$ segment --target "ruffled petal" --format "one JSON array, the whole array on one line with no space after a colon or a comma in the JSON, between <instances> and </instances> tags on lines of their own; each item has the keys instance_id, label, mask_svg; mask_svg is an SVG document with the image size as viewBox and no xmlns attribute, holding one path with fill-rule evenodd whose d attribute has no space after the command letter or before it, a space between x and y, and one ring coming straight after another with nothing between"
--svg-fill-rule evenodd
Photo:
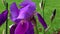
<instances>
[{"instance_id":1,"label":"ruffled petal","mask_svg":"<svg viewBox=\"0 0 60 34\"><path fill-rule=\"evenodd\" d=\"M39 22L41 22L41 23L43 26L45 30L47 28L47 24L46 23L42 17L38 12L37 14Z\"/></svg>"},{"instance_id":2,"label":"ruffled petal","mask_svg":"<svg viewBox=\"0 0 60 34\"><path fill-rule=\"evenodd\" d=\"M28 2L32 0L25 0L23 1L28 1Z\"/></svg>"},{"instance_id":3,"label":"ruffled petal","mask_svg":"<svg viewBox=\"0 0 60 34\"><path fill-rule=\"evenodd\" d=\"M14 34L14 32L16 28L17 25L15 23L10 29L10 34Z\"/></svg>"},{"instance_id":4,"label":"ruffled petal","mask_svg":"<svg viewBox=\"0 0 60 34\"><path fill-rule=\"evenodd\" d=\"M29 22L25 21L21 21L23 22L20 22L17 26L15 30L15 34L26 34L24 33L28 30L29 24Z\"/></svg>"},{"instance_id":5,"label":"ruffled petal","mask_svg":"<svg viewBox=\"0 0 60 34\"><path fill-rule=\"evenodd\" d=\"M17 19L27 19L34 15L35 9L36 8L29 6L31 5L27 5L27 6L21 9L20 10L19 17L18 15Z\"/></svg>"},{"instance_id":6,"label":"ruffled petal","mask_svg":"<svg viewBox=\"0 0 60 34\"><path fill-rule=\"evenodd\" d=\"M8 14L8 10L3 11L0 15L0 26L6 21Z\"/></svg>"},{"instance_id":7,"label":"ruffled petal","mask_svg":"<svg viewBox=\"0 0 60 34\"><path fill-rule=\"evenodd\" d=\"M31 22L29 24L29 29L27 30L25 34L34 34L34 28Z\"/></svg>"},{"instance_id":8,"label":"ruffled petal","mask_svg":"<svg viewBox=\"0 0 60 34\"><path fill-rule=\"evenodd\" d=\"M10 17L12 21L16 21L15 20L19 14L19 10L15 2L11 4L10 9L10 14L11 16Z\"/></svg>"},{"instance_id":9,"label":"ruffled petal","mask_svg":"<svg viewBox=\"0 0 60 34\"><path fill-rule=\"evenodd\" d=\"M24 1L20 3L20 5L22 8L28 5L30 5L36 8L36 4L30 0L24 0Z\"/></svg>"},{"instance_id":10,"label":"ruffled petal","mask_svg":"<svg viewBox=\"0 0 60 34\"><path fill-rule=\"evenodd\" d=\"M25 7L21 9L18 17L16 18L19 19L25 19L29 17L31 16L27 16L30 14L25 12L29 12L27 11L29 6L29 5Z\"/></svg>"}]
</instances>

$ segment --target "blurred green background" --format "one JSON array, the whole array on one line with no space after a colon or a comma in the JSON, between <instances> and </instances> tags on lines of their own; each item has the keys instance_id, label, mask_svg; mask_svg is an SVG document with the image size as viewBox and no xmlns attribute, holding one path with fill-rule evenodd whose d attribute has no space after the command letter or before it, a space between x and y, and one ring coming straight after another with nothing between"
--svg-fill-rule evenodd
<instances>
[{"instance_id":1,"label":"blurred green background","mask_svg":"<svg viewBox=\"0 0 60 34\"><path fill-rule=\"evenodd\" d=\"M45 4L44 13L44 17L47 24L49 27L51 24L51 22L50 17L54 9L56 9L57 10L55 19L53 20L51 28L53 29L49 29L46 33L47 34L54 34L52 33L57 31L56 30L60 29L60 0L43 0L46 1ZM16 2L17 6L19 7L20 2L22 2L22 0L6 0L7 3L8 1L9 11L10 9L10 5L14 2ZM31 0L36 3L37 9L36 7L37 10L36 11L40 13L42 16L43 14L43 10L42 12L39 6L39 4L41 0ZM2 13L5 9L5 7L3 3L2 4L2 0L0 0L0 13ZM41 24L40 24L38 20L37 21L38 25L37 23L38 29L41 28L42 28L42 32L41 30L39 30L39 34L43 34L44 32L43 33L43 28ZM3 30L5 30L6 25L5 27L6 23L4 23L0 28L0 34L4 33L3 32ZM8 26L14 23L9 19L8 24ZM8 31L9 33L9 30Z\"/></svg>"}]
</instances>

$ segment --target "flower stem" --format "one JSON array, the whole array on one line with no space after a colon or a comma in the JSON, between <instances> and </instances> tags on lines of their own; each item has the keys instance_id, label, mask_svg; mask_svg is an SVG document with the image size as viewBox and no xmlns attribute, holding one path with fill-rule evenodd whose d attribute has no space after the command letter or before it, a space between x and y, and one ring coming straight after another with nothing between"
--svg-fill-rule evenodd
<instances>
[{"instance_id":1,"label":"flower stem","mask_svg":"<svg viewBox=\"0 0 60 34\"><path fill-rule=\"evenodd\" d=\"M35 34L39 34L37 24L36 22L34 29L35 29Z\"/></svg>"},{"instance_id":2,"label":"flower stem","mask_svg":"<svg viewBox=\"0 0 60 34\"><path fill-rule=\"evenodd\" d=\"M44 17L44 11L45 5L46 0L45 1L43 0L42 0L43 8L42 7L43 15L43 19Z\"/></svg>"},{"instance_id":3,"label":"flower stem","mask_svg":"<svg viewBox=\"0 0 60 34\"><path fill-rule=\"evenodd\" d=\"M6 33L4 34L8 34L8 15L7 13L6 25ZM7 4L6 0L2 0L3 3L6 8L7 11L8 9L8 2Z\"/></svg>"},{"instance_id":4,"label":"flower stem","mask_svg":"<svg viewBox=\"0 0 60 34\"><path fill-rule=\"evenodd\" d=\"M6 26L6 34L8 34L8 16L7 14ZM8 9L8 3L5 4L7 11Z\"/></svg>"},{"instance_id":5,"label":"flower stem","mask_svg":"<svg viewBox=\"0 0 60 34\"><path fill-rule=\"evenodd\" d=\"M43 19L44 17L44 12L45 4L46 0L42 0L43 6L43 10L42 8L43 14ZM45 32L45 28L44 30L44 34L47 34Z\"/></svg>"},{"instance_id":6,"label":"flower stem","mask_svg":"<svg viewBox=\"0 0 60 34\"><path fill-rule=\"evenodd\" d=\"M32 20L33 25L34 23L34 34L39 34L37 24L35 17L33 15Z\"/></svg>"},{"instance_id":7,"label":"flower stem","mask_svg":"<svg viewBox=\"0 0 60 34\"><path fill-rule=\"evenodd\" d=\"M33 15L32 21L34 25L34 34L39 34L37 24L35 17Z\"/></svg>"}]
</instances>

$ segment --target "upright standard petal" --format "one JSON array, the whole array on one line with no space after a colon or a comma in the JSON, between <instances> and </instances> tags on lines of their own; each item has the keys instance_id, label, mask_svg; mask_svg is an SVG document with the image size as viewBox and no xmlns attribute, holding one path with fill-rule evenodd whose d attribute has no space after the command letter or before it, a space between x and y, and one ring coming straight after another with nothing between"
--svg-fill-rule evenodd
<instances>
[{"instance_id":1,"label":"upright standard petal","mask_svg":"<svg viewBox=\"0 0 60 34\"><path fill-rule=\"evenodd\" d=\"M14 34L14 32L16 28L17 24L14 24L10 29L10 34Z\"/></svg>"},{"instance_id":2,"label":"upright standard petal","mask_svg":"<svg viewBox=\"0 0 60 34\"><path fill-rule=\"evenodd\" d=\"M18 17L16 18L19 19L27 19L34 15L35 11L36 8L32 7L31 5L27 5L27 6L21 9Z\"/></svg>"},{"instance_id":3,"label":"upright standard petal","mask_svg":"<svg viewBox=\"0 0 60 34\"><path fill-rule=\"evenodd\" d=\"M26 34L24 33L28 30L29 24L29 22L27 21L21 21L17 26L15 30L15 34Z\"/></svg>"},{"instance_id":4,"label":"upright standard petal","mask_svg":"<svg viewBox=\"0 0 60 34\"><path fill-rule=\"evenodd\" d=\"M23 1L28 1L28 2L33 0L25 0Z\"/></svg>"},{"instance_id":5,"label":"upright standard petal","mask_svg":"<svg viewBox=\"0 0 60 34\"><path fill-rule=\"evenodd\" d=\"M30 5L36 7L36 4L30 0L24 0L24 1L20 3L21 8L22 7L26 7L24 6Z\"/></svg>"},{"instance_id":6,"label":"upright standard petal","mask_svg":"<svg viewBox=\"0 0 60 34\"><path fill-rule=\"evenodd\" d=\"M16 21L15 20L19 14L19 11L17 6L15 2L11 4L10 9L10 13L11 17L10 15L12 21Z\"/></svg>"},{"instance_id":7,"label":"upright standard petal","mask_svg":"<svg viewBox=\"0 0 60 34\"><path fill-rule=\"evenodd\" d=\"M29 28L26 32L25 34L34 34L34 28L32 23L30 21L29 26Z\"/></svg>"},{"instance_id":8,"label":"upright standard petal","mask_svg":"<svg viewBox=\"0 0 60 34\"><path fill-rule=\"evenodd\" d=\"M46 23L42 17L38 12L37 14L39 22L41 22L41 23L43 26L45 30L47 28L47 24Z\"/></svg>"},{"instance_id":9,"label":"upright standard petal","mask_svg":"<svg viewBox=\"0 0 60 34\"><path fill-rule=\"evenodd\" d=\"M8 14L8 10L3 11L0 15L0 26L6 21Z\"/></svg>"}]
</instances>

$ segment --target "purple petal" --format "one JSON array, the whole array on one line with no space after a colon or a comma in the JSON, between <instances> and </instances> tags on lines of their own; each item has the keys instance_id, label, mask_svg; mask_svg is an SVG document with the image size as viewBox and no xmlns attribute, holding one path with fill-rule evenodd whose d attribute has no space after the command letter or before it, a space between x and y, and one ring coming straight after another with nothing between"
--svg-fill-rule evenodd
<instances>
[{"instance_id":1,"label":"purple petal","mask_svg":"<svg viewBox=\"0 0 60 34\"><path fill-rule=\"evenodd\" d=\"M16 24L14 25L10 28L10 34L14 34L14 32L16 28L17 25Z\"/></svg>"},{"instance_id":2,"label":"purple petal","mask_svg":"<svg viewBox=\"0 0 60 34\"><path fill-rule=\"evenodd\" d=\"M23 7L27 6L30 2L26 2L24 1L20 3L20 6Z\"/></svg>"},{"instance_id":3,"label":"purple petal","mask_svg":"<svg viewBox=\"0 0 60 34\"><path fill-rule=\"evenodd\" d=\"M19 11L17 6L15 2L11 4L10 9L10 13L11 17L10 15L12 21L14 21L17 17L19 15Z\"/></svg>"},{"instance_id":4,"label":"purple petal","mask_svg":"<svg viewBox=\"0 0 60 34\"><path fill-rule=\"evenodd\" d=\"M29 6L31 5L27 5L27 6L21 9L18 17L16 18L19 19L27 19L34 15L35 9L36 8Z\"/></svg>"},{"instance_id":5,"label":"purple petal","mask_svg":"<svg viewBox=\"0 0 60 34\"><path fill-rule=\"evenodd\" d=\"M30 29L24 34L34 34L34 29Z\"/></svg>"},{"instance_id":6,"label":"purple petal","mask_svg":"<svg viewBox=\"0 0 60 34\"><path fill-rule=\"evenodd\" d=\"M17 24L20 24L18 23L22 20L20 19L16 19L14 22Z\"/></svg>"},{"instance_id":7,"label":"purple petal","mask_svg":"<svg viewBox=\"0 0 60 34\"><path fill-rule=\"evenodd\" d=\"M47 24L46 23L42 17L38 12L37 14L39 22L41 22L41 23L43 26L45 30L47 28Z\"/></svg>"},{"instance_id":8,"label":"purple petal","mask_svg":"<svg viewBox=\"0 0 60 34\"><path fill-rule=\"evenodd\" d=\"M29 24L29 28L25 34L34 34L34 28L31 22Z\"/></svg>"},{"instance_id":9,"label":"purple petal","mask_svg":"<svg viewBox=\"0 0 60 34\"><path fill-rule=\"evenodd\" d=\"M24 1L20 4L21 7L22 5L22 7L19 14L18 19L27 19L31 17L31 15L32 17L36 9L36 4L33 2L29 0L27 2L26 0Z\"/></svg>"},{"instance_id":10,"label":"purple petal","mask_svg":"<svg viewBox=\"0 0 60 34\"><path fill-rule=\"evenodd\" d=\"M29 0L27 1L28 0L21 2L20 5L22 7L26 7L24 6L30 5L36 8L36 4L33 2Z\"/></svg>"},{"instance_id":11,"label":"purple petal","mask_svg":"<svg viewBox=\"0 0 60 34\"><path fill-rule=\"evenodd\" d=\"M3 11L0 15L0 27L6 20L8 15L8 11L7 10Z\"/></svg>"},{"instance_id":12,"label":"purple petal","mask_svg":"<svg viewBox=\"0 0 60 34\"><path fill-rule=\"evenodd\" d=\"M32 0L25 0L23 1L28 1L28 2Z\"/></svg>"},{"instance_id":13,"label":"purple petal","mask_svg":"<svg viewBox=\"0 0 60 34\"><path fill-rule=\"evenodd\" d=\"M24 33L28 30L29 22L25 21L21 21L23 22L20 22L17 26L15 30L15 34L26 34Z\"/></svg>"}]
</instances>

